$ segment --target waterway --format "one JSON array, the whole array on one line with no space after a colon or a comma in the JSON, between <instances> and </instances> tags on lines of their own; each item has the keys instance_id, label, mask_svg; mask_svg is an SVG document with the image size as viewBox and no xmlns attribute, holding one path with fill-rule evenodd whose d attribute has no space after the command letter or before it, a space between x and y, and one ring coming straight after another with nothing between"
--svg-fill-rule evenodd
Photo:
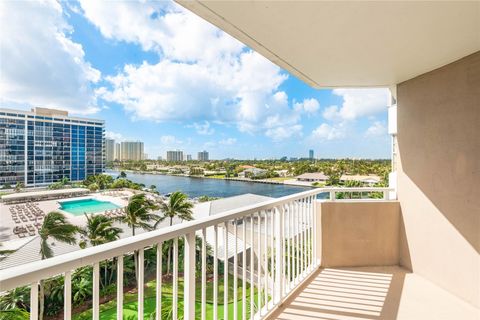
<instances>
[{"instance_id":1,"label":"waterway","mask_svg":"<svg viewBox=\"0 0 480 320\"><path fill-rule=\"evenodd\" d=\"M273 184L249 182L207 178L197 178L178 176L155 174L145 174L126 172L128 180L138 183L143 183L147 188L154 184L160 194L167 194L176 191L180 191L187 194L191 198L203 196L216 197L229 197L249 193L267 196L276 198L308 190L312 189L307 187L278 184ZM109 170L105 173L117 177L119 173L118 171Z\"/></svg>"}]
</instances>

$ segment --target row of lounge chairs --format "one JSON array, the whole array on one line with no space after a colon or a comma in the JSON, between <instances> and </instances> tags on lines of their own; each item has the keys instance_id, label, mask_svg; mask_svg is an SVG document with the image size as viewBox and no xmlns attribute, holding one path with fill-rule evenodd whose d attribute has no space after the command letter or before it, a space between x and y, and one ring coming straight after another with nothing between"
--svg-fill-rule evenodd
<instances>
[{"instance_id":1,"label":"row of lounge chairs","mask_svg":"<svg viewBox=\"0 0 480 320\"><path fill-rule=\"evenodd\" d=\"M29 221L33 222L37 222L37 221L42 219L45 215L44 211L39 208L37 203L28 203L24 204L19 204L8 207L11 214L11 217L15 224L21 224Z\"/></svg>"},{"instance_id":2,"label":"row of lounge chairs","mask_svg":"<svg viewBox=\"0 0 480 320\"><path fill-rule=\"evenodd\" d=\"M105 191L107 192L103 192L102 195L109 196L118 197L122 197L127 196L129 195L123 192L117 191Z\"/></svg>"},{"instance_id":3,"label":"row of lounge chairs","mask_svg":"<svg viewBox=\"0 0 480 320\"><path fill-rule=\"evenodd\" d=\"M20 226L15 226L13 229L13 233L19 237L19 238L23 238L27 236L35 236L38 229L40 228L41 224L39 223L35 223L33 224L28 224Z\"/></svg>"},{"instance_id":4,"label":"row of lounge chairs","mask_svg":"<svg viewBox=\"0 0 480 320\"><path fill-rule=\"evenodd\" d=\"M125 208L118 208L120 209L106 210L104 214L108 217L112 217L111 218L115 217L119 217L124 215L125 213Z\"/></svg>"}]
</instances>

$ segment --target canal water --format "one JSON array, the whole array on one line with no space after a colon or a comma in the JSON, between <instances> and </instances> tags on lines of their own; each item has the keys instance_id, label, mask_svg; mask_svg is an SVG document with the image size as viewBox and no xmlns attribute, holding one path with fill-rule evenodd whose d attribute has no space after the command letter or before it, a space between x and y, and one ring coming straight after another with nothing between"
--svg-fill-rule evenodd
<instances>
[{"instance_id":1,"label":"canal water","mask_svg":"<svg viewBox=\"0 0 480 320\"><path fill-rule=\"evenodd\" d=\"M138 183L142 183L147 187L154 185L161 194L171 193L175 191L180 191L187 194L191 198L203 196L216 197L220 197L224 198L249 193L267 196L276 198L312 189L307 187L278 184L257 183L253 182L233 181L220 179L200 178L154 174L145 174L126 172L128 180ZM108 170L106 173L116 177L119 175L119 171Z\"/></svg>"}]
</instances>

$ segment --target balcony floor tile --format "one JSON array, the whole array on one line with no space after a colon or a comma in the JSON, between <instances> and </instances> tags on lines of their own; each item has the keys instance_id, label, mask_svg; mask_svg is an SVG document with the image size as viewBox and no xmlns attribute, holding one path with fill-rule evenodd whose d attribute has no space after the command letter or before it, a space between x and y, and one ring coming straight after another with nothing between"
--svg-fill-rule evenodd
<instances>
[{"instance_id":1,"label":"balcony floor tile","mask_svg":"<svg viewBox=\"0 0 480 320\"><path fill-rule=\"evenodd\" d=\"M420 276L410 272L400 267L394 266L390 267L334 268L326 268L317 271L278 309L268 319L289 320L311 320L315 319L336 320L396 319L414 320L421 319L449 320L454 319L476 320L480 319L480 310L462 300Z\"/></svg>"}]
</instances>

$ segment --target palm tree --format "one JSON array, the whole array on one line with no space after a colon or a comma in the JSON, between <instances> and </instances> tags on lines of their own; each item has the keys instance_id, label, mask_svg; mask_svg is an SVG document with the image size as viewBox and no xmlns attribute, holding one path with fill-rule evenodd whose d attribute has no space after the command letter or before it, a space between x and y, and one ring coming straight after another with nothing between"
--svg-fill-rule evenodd
<instances>
[{"instance_id":1,"label":"palm tree","mask_svg":"<svg viewBox=\"0 0 480 320\"><path fill-rule=\"evenodd\" d=\"M5 294L0 297L0 310L8 311L9 310L19 309L28 310L29 302L30 299L28 287L18 287L9 291Z\"/></svg>"},{"instance_id":2,"label":"palm tree","mask_svg":"<svg viewBox=\"0 0 480 320\"><path fill-rule=\"evenodd\" d=\"M85 248L87 244L87 241L93 246L95 246L109 242L119 239L120 235L123 231L121 228L115 227L113 225L113 220L103 215L90 215L85 214L87 222L84 228L80 229L80 233L88 238L86 240L82 240L79 244L81 248ZM104 286L108 285L107 284L108 266L108 261L105 261L104 280L105 281Z\"/></svg>"},{"instance_id":3,"label":"palm tree","mask_svg":"<svg viewBox=\"0 0 480 320\"><path fill-rule=\"evenodd\" d=\"M164 220L165 218L169 218L169 226L172 226L174 217L178 217L182 220L193 220L192 212L193 204L188 201L187 195L179 191L177 191L171 194L167 202L161 202L160 209L163 213L163 217L156 222L154 227L156 228L160 222ZM169 241L169 246L167 258L167 274L170 273L170 263L171 257L172 243L173 242Z\"/></svg>"},{"instance_id":4,"label":"palm tree","mask_svg":"<svg viewBox=\"0 0 480 320\"><path fill-rule=\"evenodd\" d=\"M61 242L72 244L76 244L76 238L75 236L78 230L78 227L69 223L66 218L61 212L53 211L47 214L39 231L40 241L40 252L42 260L53 256L53 252L48 241L52 239ZM40 302L39 319L42 320L44 311L44 281L40 280Z\"/></svg>"},{"instance_id":5,"label":"palm tree","mask_svg":"<svg viewBox=\"0 0 480 320\"><path fill-rule=\"evenodd\" d=\"M145 196L142 192L141 194L137 194L131 197L128 204L125 208L125 214L122 216L114 219L126 224L130 227L132 231L132 235L135 236L135 232L137 228L141 228L149 231L154 229L150 222L159 220L159 216L150 212L159 208L156 203ZM134 253L135 265L135 275L138 276L138 268L137 257L138 253L136 250Z\"/></svg>"}]
</instances>

